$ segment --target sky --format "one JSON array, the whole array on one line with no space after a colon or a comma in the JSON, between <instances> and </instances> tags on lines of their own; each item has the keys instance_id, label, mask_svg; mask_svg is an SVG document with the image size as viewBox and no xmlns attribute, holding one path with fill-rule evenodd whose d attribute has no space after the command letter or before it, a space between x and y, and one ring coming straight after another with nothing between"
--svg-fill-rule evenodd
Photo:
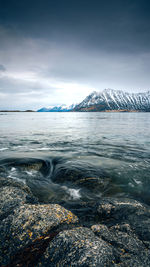
<instances>
[{"instance_id":1,"label":"sky","mask_svg":"<svg viewBox=\"0 0 150 267\"><path fill-rule=\"evenodd\" d=\"M101 91L106 88L109 88L131 92L142 92L150 90L150 0L29 0L0 0L0 109L18 109L22 110L27 109L32 109L36 110L41 107L47 107L55 105L78 103L82 101L87 95L93 91Z\"/></svg>"}]
</instances>

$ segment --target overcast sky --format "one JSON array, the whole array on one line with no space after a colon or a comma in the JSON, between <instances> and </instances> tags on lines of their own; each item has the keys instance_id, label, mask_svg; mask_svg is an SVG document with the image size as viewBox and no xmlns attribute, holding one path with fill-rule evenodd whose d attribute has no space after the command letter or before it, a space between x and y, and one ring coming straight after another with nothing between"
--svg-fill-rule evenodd
<instances>
[{"instance_id":1,"label":"overcast sky","mask_svg":"<svg viewBox=\"0 0 150 267\"><path fill-rule=\"evenodd\" d=\"M44 106L48 107L52 105L77 103L81 101L90 93L94 90L101 91L105 88L110 88L128 91L129 92L140 92L150 90L150 0L31 0L0 0L0 109L37 109Z\"/></svg>"}]
</instances>

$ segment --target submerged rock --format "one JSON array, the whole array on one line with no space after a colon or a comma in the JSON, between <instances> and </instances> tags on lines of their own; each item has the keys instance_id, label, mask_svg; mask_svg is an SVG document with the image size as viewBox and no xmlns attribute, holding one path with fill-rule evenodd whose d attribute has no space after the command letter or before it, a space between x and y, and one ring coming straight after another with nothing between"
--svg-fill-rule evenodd
<instances>
[{"instance_id":1,"label":"submerged rock","mask_svg":"<svg viewBox=\"0 0 150 267\"><path fill-rule=\"evenodd\" d=\"M87 177L80 179L75 182L75 184L80 185L78 186L82 186L91 190L95 190L93 191L99 193L104 191L107 187L110 182L110 179L108 178L92 177Z\"/></svg>"}]
</instances>

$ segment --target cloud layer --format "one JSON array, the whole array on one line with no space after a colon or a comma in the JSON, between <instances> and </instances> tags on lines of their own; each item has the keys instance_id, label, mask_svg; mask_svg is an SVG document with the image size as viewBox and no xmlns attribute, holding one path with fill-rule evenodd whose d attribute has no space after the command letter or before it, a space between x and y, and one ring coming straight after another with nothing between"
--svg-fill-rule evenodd
<instances>
[{"instance_id":1,"label":"cloud layer","mask_svg":"<svg viewBox=\"0 0 150 267\"><path fill-rule=\"evenodd\" d=\"M129 91L145 91L149 89L150 49L150 38L149 34L150 26L150 20L148 10L150 9L148 1L117 1L65 1L36 1L29 2L27 1L11 1L10 6L3 2L3 7L0 13L0 38L1 42L0 49L0 109L6 108L9 109L26 109L30 108L37 109L42 106L48 106L58 104L70 104L74 102L79 102L93 90L101 90L105 88L111 88Z\"/></svg>"}]
</instances>

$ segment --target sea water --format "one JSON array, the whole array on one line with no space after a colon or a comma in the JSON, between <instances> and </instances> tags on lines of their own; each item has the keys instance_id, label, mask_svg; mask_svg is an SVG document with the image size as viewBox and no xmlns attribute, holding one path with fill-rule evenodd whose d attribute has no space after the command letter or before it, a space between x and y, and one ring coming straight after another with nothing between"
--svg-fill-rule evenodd
<instances>
[{"instance_id":1,"label":"sea water","mask_svg":"<svg viewBox=\"0 0 150 267\"><path fill-rule=\"evenodd\" d=\"M51 202L58 203L74 203L78 204L82 201L96 201L102 197L130 197L141 201L150 204L150 113L112 113L93 112L89 113L69 112L60 113L14 112L0 112L0 176L28 185L35 196L42 202L47 203Z\"/></svg>"}]
</instances>

